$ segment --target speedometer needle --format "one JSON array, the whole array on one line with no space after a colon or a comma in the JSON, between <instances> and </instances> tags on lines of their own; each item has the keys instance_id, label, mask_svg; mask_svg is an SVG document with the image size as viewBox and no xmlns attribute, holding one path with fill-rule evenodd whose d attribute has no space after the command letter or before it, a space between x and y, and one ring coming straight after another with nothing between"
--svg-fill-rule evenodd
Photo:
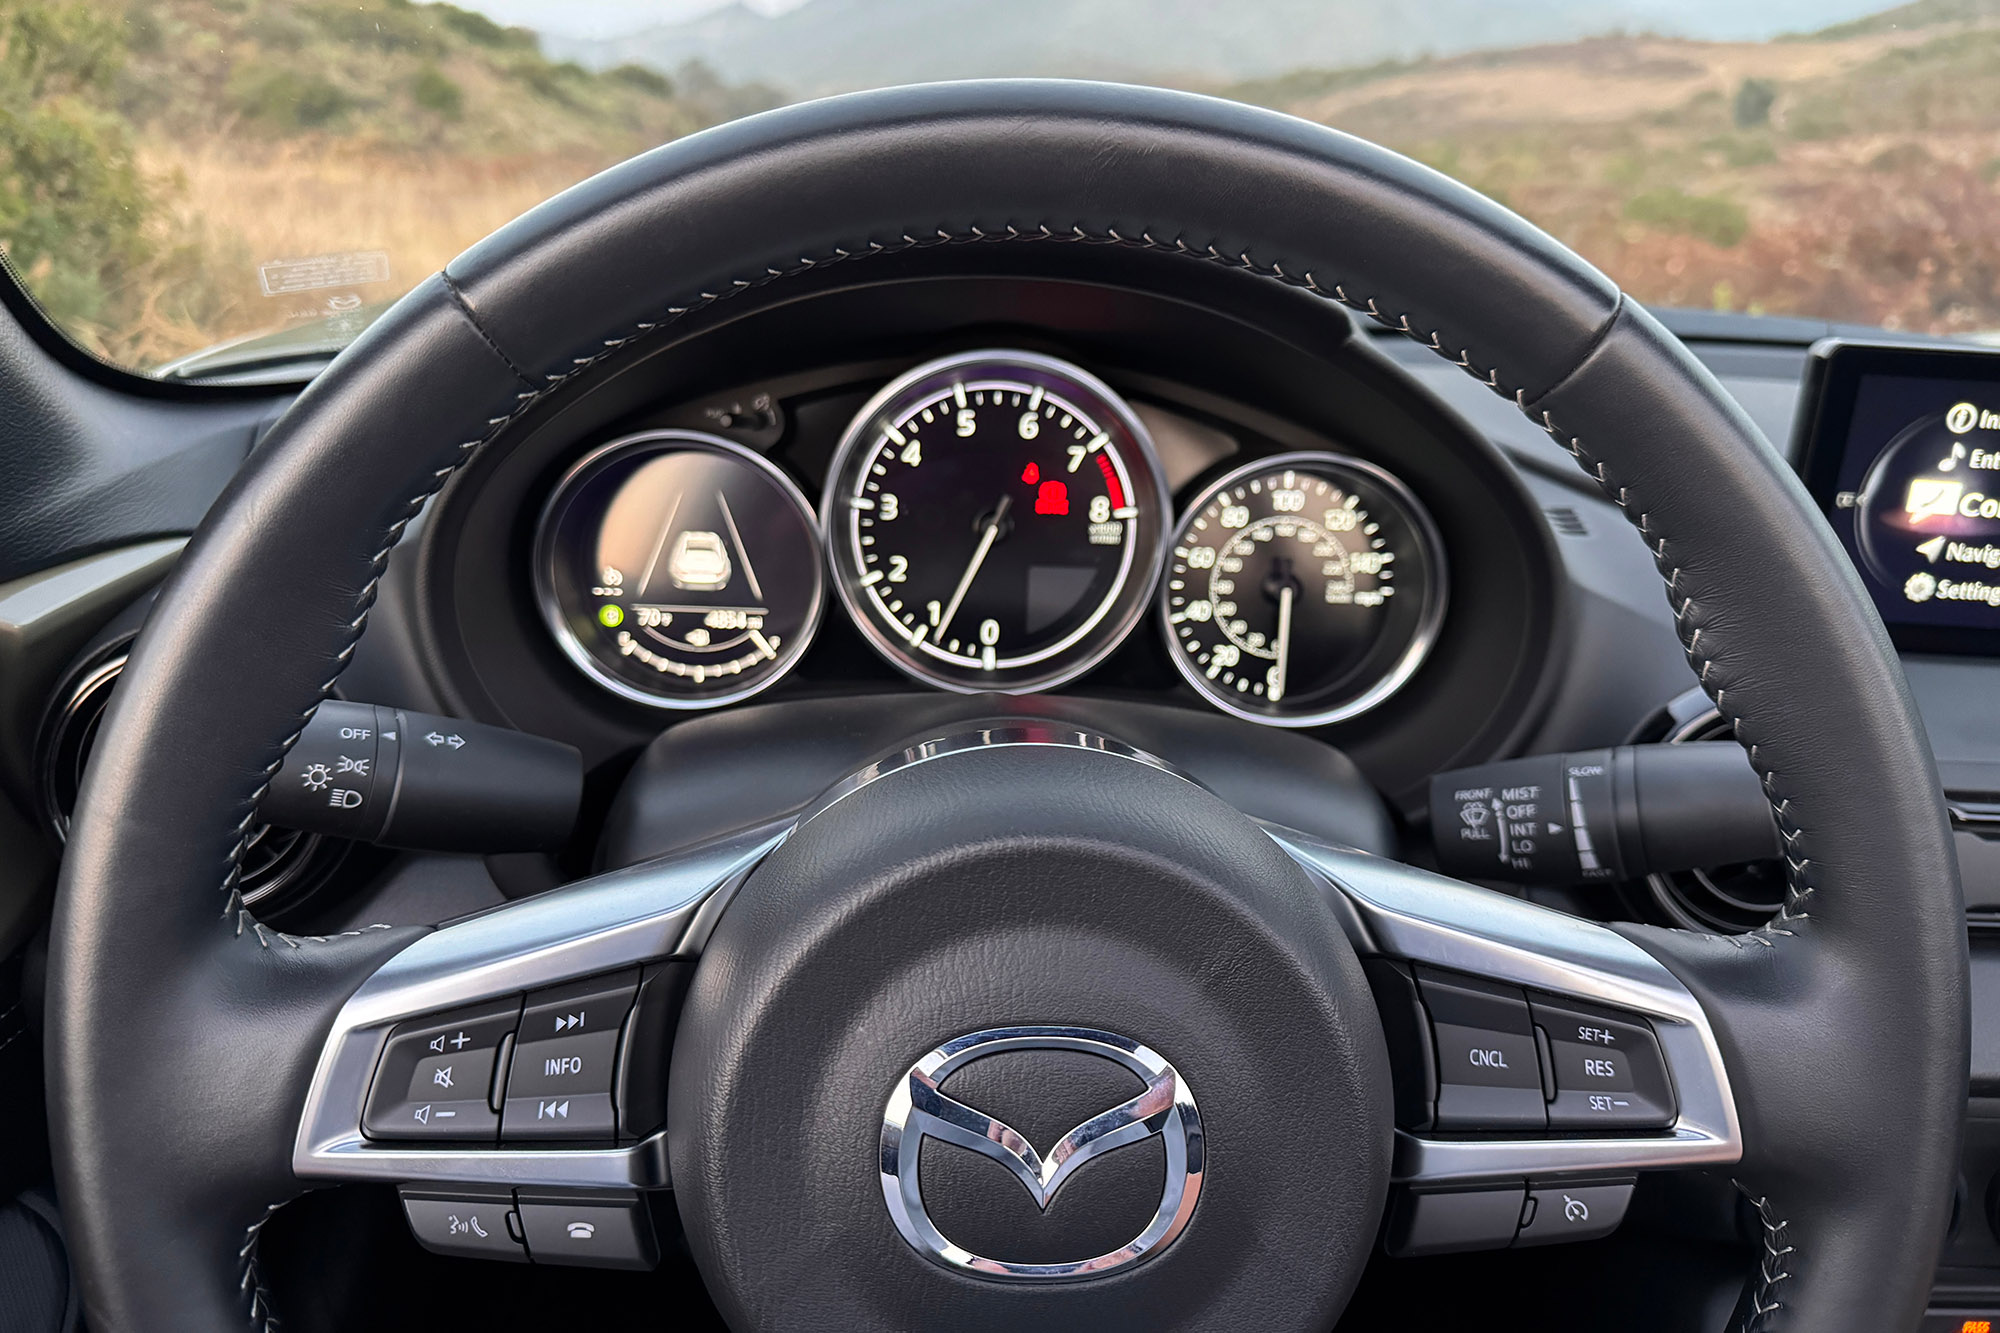
<instances>
[{"instance_id":1,"label":"speedometer needle","mask_svg":"<svg viewBox=\"0 0 2000 1333\"><path fill-rule=\"evenodd\" d=\"M984 525L974 552L949 601L943 612L937 627L937 637L942 639L988 554L997 538L1011 502L1011 496L1003 496L993 514Z\"/></svg>"},{"instance_id":2,"label":"speedometer needle","mask_svg":"<svg viewBox=\"0 0 2000 1333\"><path fill-rule=\"evenodd\" d=\"M1271 703L1275 704L1281 701L1285 694L1294 589L1288 581L1280 589L1276 652L1276 662L1271 672L1268 687L1268 698Z\"/></svg>"}]
</instances>

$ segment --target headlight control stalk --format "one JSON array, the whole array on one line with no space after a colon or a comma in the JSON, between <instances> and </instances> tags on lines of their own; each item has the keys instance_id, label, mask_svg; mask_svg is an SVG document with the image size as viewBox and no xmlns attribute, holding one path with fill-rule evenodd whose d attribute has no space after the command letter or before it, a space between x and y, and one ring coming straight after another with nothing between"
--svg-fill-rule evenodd
<instances>
[{"instance_id":1,"label":"headlight control stalk","mask_svg":"<svg viewBox=\"0 0 2000 1333\"><path fill-rule=\"evenodd\" d=\"M316 711L259 803L259 817L274 825L400 848L488 853L554 849L569 837L582 799L581 754L572 746L508 729L363 703L327 699Z\"/></svg>"},{"instance_id":2,"label":"headlight control stalk","mask_svg":"<svg viewBox=\"0 0 2000 1333\"><path fill-rule=\"evenodd\" d=\"M1440 869L1463 878L1545 884L1590 883L1773 858L1780 854L1780 841L1768 799L1743 750L1733 743L1641 745L1525 757L1436 774L1430 788L1431 837Z\"/></svg>"}]
</instances>

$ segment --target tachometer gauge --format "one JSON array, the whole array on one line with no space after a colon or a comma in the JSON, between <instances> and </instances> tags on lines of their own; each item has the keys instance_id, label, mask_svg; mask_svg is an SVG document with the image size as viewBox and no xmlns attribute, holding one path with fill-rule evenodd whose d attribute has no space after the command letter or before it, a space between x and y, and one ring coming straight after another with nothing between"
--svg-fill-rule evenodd
<instances>
[{"instance_id":1,"label":"tachometer gauge","mask_svg":"<svg viewBox=\"0 0 2000 1333\"><path fill-rule=\"evenodd\" d=\"M1034 353L991 351L953 356L918 367L891 383L856 415L837 451L820 509L838 592L864 633L889 661L921 680L959 691L1022 692L1061 684L1099 662L1142 616L1157 576L1170 504L1151 442L1139 421L1108 387L1077 367Z\"/></svg>"},{"instance_id":2,"label":"tachometer gauge","mask_svg":"<svg viewBox=\"0 0 2000 1333\"><path fill-rule=\"evenodd\" d=\"M1372 464L1331 454L1301 453L1265 459L1231 472L1202 493L1187 510L1171 546L1159 602L1170 653L1187 681L1223 711L1255 721L1290 727L1317 725L1352 717L1380 703L1414 675L1436 637L1443 614L1444 576L1441 542L1425 511L1399 480Z\"/></svg>"},{"instance_id":3,"label":"tachometer gauge","mask_svg":"<svg viewBox=\"0 0 2000 1333\"><path fill-rule=\"evenodd\" d=\"M677 430L651 432L614 442L584 458L563 478L544 511L536 543L535 572L540 606L562 650L584 671L621 697L674 710L713 707L751 696L780 679L804 651L817 625L824 597L817 527L809 503L790 479L763 457L726 439Z\"/></svg>"}]
</instances>

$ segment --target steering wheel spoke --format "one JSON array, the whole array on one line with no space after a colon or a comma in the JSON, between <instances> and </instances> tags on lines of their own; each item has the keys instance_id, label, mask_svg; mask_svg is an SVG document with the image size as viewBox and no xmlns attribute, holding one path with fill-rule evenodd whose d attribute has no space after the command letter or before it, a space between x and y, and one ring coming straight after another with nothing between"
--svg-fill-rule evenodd
<instances>
[{"instance_id":1,"label":"steering wheel spoke","mask_svg":"<svg viewBox=\"0 0 2000 1333\"><path fill-rule=\"evenodd\" d=\"M294 1171L304 1179L577 1188L662 1188L669 1183L663 1131L575 1136L574 1146L537 1137L497 1147L493 1128L461 1134L442 1117L465 1090L423 1081L451 1078L451 1017L513 1005L489 1025L506 1029L501 1058L516 1048L520 996L694 954L735 887L789 832L789 823L741 832L666 857L596 876L433 931L387 961L358 987L334 1020L313 1077L291 1157ZM581 1097L545 1097L553 1132L581 1120ZM399 1090L376 1087L390 1078L412 1084L406 1103L396 1103L402 1131L375 1122ZM392 1038L415 1029L419 1059L437 1049L429 1064L398 1063ZM474 1102L505 1086L506 1072L489 1085L493 1059L477 1056L470 1063L480 1072ZM577 1031L566 1013L555 1024ZM609 1071L601 1095L610 1103Z\"/></svg>"},{"instance_id":2,"label":"steering wheel spoke","mask_svg":"<svg viewBox=\"0 0 2000 1333\"><path fill-rule=\"evenodd\" d=\"M1372 973L1397 1072L1398 1116L1391 1180L1401 1187L1387 1238L1392 1252L1419 1253L1590 1238L1617 1224L1635 1171L1731 1165L1743 1155L1742 1135L1728 1069L1707 1012L1675 974L1630 939L1606 927L1408 866L1267 825L1273 839L1320 880ZM1535 1227L1538 1198L1542 1208L1562 1207Z\"/></svg>"}]
</instances>

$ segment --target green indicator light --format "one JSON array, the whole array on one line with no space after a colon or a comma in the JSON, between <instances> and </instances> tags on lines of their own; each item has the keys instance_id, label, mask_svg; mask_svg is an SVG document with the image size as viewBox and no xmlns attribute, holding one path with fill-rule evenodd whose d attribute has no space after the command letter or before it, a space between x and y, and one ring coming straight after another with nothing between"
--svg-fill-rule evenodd
<instances>
[{"instance_id":1,"label":"green indicator light","mask_svg":"<svg viewBox=\"0 0 2000 1333\"><path fill-rule=\"evenodd\" d=\"M598 618L603 625L608 628L616 628L621 624L624 618L624 612L618 604L604 604L599 609Z\"/></svg>"}]
</instances>

